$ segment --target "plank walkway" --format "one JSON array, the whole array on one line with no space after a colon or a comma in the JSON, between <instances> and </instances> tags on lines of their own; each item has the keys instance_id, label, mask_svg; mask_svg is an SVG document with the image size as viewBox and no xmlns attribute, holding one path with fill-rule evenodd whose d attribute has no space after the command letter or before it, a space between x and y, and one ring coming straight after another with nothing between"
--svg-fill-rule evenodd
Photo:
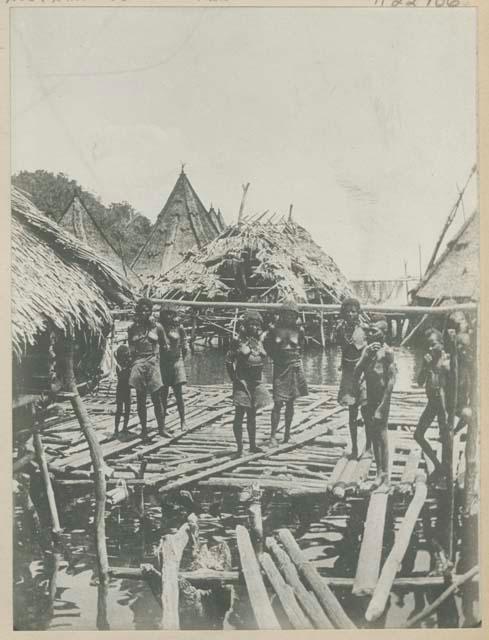
<instances>
[{"instance_id":1,"label":"plank walkway","mask_svg":"<svg viewBox=\"0 0 489 640\"><path fill-rule=\"evenodd\" d=\"M107 465L114 471L108 482L124 479L129 484L150 486L161 492L173 491L198 482L205 486L243 488L257 482L265 489L283 490L290 494L320 494L329 491L339 500L366 487L375 474L375 465L372 460L348 461L346 457L349 445L348 412L336 403L336 388L331 386L311 386L309 396L297 400L290 443L269 447L270 410L262 410L257 417L257 443L263 451L252 454L246 451L239 460L234 457L235 446L232 428L233 410L230 385L187 386L185 393L188 430L181 432L174 400L170 400L167 423L173 437L165 439L158 436L152 407L148 404L149 443L141 443L134 401L128 436L124 440L113 438L113 424L115 408L114 384L105 383L96 393L83 399L95 427ZM418 389L394 393L390 420L391 478L396 488L406 492L412 485L419 470L429 471L411 434L424 405L424 393ZM89 451L73 414L69 411L47 422L42 434L51 471L55 473L55 481L66 485L91 484L91 463ZM455 439L456 468L463 472L463 439L465 435L463 430ZM436 425L427 433L436 449L439 445ZM143 478L138 474L142 460L147 466ZM359 427L359 439L363 440L363 428ZM247 443L246 428L243 441ZM283 436L279 427L279 440Z\"/></svg>"}]
</instances>

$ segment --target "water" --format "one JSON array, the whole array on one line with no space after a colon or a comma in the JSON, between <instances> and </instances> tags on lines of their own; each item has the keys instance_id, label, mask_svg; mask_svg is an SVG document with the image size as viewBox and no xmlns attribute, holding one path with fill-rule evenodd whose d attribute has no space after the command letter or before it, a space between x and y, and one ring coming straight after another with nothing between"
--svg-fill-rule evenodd
<instances>
[{"instance_id":1,"label":"water","mask_svg":"<svg viewBox=\"0 0 489 640\"><path fill-rule=\"evenodd\" d=\"M148 586L142 581L127 579L112 579L106 589L97 584L95 569L95 550L90 529L93 522L93 502L79 490L72 489L56 496L63 525L62 552L58 557L43 551L42 537L33 529L31 517L25 510L23 492L16 494L14 545L14 628L20 630L48 629L59 630L88 630L92 629L133 630L157 629L161 612ZM352 524L356 518L347 520L349 506L337 506L336 527L331 524L331 507L326 520L326 505L319 500L282 498L277 493L265 492L263 499L264 528L267 535L280 526L286 526L307 545L308 557L322 560L327 571L343 576L353 575L354 566L347 563L352 545L358 547L362 514L357 518L358 530ZM174 504L162 504L147 498L145 520L138 519L132 500L112 509L106 520L109 561L111 566L137 567L144 562L151 563L161 536L181 525L186 517L185 508ZM223 541L228 541L236 567L235 526L247 523L247 515L236 499L236 493L206 490L193 494L200 509L199 519L202 541L211 546ZM188 381L195 384L218 383L226 381L223 353L213 349L196 352L187 362ZM222 628L223 615L229 604L229 593L214 593L205 603L199 616L194 606L181 612L182 628ZM337 349L308 353L303 361L310 384L336 384L339 379L339 354ZM420 361L420 354L407 350L397 350L398 378L397 389L412 387ZM403 623L414 608L414 596L409 592L401 602L395 596L379 626L396 627ZM345 593L342 603L360 626L366 626L363 616L366 603ZM240 628L253 628L253 618L244 598L238 610ZM411 559L416 570L427 570L429 555L422 549ZM393 537L394 519L392 515L391 533ZM266 376L269 380L271 371L267 368Z\"/></svg>"}]
</instances>

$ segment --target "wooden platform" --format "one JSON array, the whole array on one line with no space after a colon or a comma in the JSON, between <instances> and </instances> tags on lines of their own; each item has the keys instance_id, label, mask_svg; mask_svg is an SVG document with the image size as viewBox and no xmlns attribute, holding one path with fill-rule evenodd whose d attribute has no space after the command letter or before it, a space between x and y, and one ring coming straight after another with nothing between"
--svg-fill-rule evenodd
<instances>
[{"instance_id":1,"label":"wooden platform","mask_svg":"<svg viewBox=\"0 0 489 640\"><path fill-rule=\"evenodd\" d=\"M330 491L339 499L361 489L365 480L375 475L375 464L370 460L346 461L349 444L348 412L337 404L335 386L311 386L309 396L297 400L290 442L270 448L268 441L270 430L270 410L262 410L257 417L257 444L262 448L262 452L251 454L246 451L242 458L234 459L235 446L232 428L233 410L230 385L186 386L185 393L188 429L182 434L174 402L170 402L166 426L173 431L173 438L165 439L157 435L152 407L148 403L148 425L151 441L145 444L141 442L135 404L129 425L130 435L124 440L114 438L113 425L115 408L114 383L105 383L94 395L83 398L96 429L107 465L113 470L109 483L123 480L129 485L145 485L161 492L176 490L198 482L209 486L242 488L256 482L264 489L283 490L289 494L320 494ZM394 488L405 490L414 482L417 471L426 468L412 434L425 402L423 390L394 392L390 420L391 478ZM90 454L75 417L67 407L66 413L47 422L42 434L51 469L58 483L68 485L90 485L91 467ZM455 438L454 452L462 465L463 432ZM439 445L436 425L427 433L436 449ZM143 479L140 472L143 460L146 466ZM363 442L363 428L359 428L359 440Z\"/></svg>"}]
</instances>

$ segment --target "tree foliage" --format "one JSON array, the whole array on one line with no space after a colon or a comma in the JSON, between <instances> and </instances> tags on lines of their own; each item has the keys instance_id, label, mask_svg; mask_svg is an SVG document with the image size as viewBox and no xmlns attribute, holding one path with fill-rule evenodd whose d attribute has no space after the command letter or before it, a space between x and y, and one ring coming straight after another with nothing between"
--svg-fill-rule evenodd
<instances>
[{"instance_id":1,"label":"tree foliage","mask_svg":"<svg viewBox=\"0 0 489 640\"><path fill-rule=\"evenodd\" d=\"M12 177L12 182L14 186L27 192L37 208L53 219L59 221L69 206L75 192L79 193L87 209L116 249L121 253L126 263L130 264L148 237L152 226L150 220L138 212L126 201L110 204L106 207L97 196L82 187L77 181L62 173L55 174L42 170L31 171L22 171Z\"/></svg>"}]
</instances>

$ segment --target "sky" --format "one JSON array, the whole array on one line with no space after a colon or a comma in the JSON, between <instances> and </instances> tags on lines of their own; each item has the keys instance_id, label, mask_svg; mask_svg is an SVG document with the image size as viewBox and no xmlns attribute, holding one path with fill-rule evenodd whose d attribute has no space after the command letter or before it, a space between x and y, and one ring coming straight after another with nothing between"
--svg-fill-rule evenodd
<instances>
[{"instance_id":1,"label":"sky","mask_svg":"<svg viewBox=\"0 0 489 640\"><path fill-rule=\"evenodd\" d=\"M244 183L250 182L245 212L287 214L291 203L295 220L305 226L350 279L394 278L404 275L404 260L411 275L419 272L419 246L424 268L445 220L477 159L476 96L476 10L284 9L188 8L133 8L11 9L11 172L40 169L68 174L106 203L127 201L154 222L180 173L181 163L204 204L220 208L227 222L236 221ZM477 180L472 179L449 236L477 206Z\"/></svg>"}]
</instances>

